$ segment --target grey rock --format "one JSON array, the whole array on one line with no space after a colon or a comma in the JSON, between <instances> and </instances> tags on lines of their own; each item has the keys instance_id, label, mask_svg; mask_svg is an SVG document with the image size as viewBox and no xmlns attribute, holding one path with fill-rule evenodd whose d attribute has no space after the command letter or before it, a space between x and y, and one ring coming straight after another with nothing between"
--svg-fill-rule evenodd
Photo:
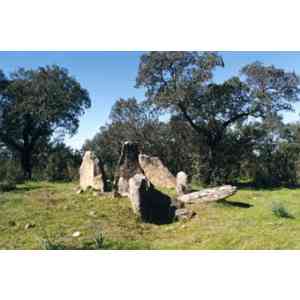
<instances>
[{"instance_id":1,"label":"grey rock","mask_svg":"<svg viewBox=\"0 0 300 300\"><path fill-rule=\"evenodd\" d=\"M140 154L139 157L139 162L146 176L155 186L167 188L175 188L176 186L176 179L168 169L162 162L158 157L152 157L144 154Z\"/></svg>"},{"instance_id":2,"label":"grey rock","mask_svg":"<svg viewBox=\"0 0 300 300\"><path fill-rule=\"evenodd\" d=\"M90 151L86 151L84 155L80 169L80 187L82 191L86 191L89 188L91 188L98 191L104 192L106 188L105 176L102 164L100 160L96 157L94 153ZM78 189L78 194L80 193Z\"/></svg>"},{"instance_id":3,"label":"grey rock","mask_svg":"<svg viewBox=\"0 0 300 300\"><path fill-rule=\"evenodd\" d=\"M77 231L73 233L72 236L73 237L79 237L81 235L80 231Z\"/></svg>"},{"instance_id":4,"label":"grey rock","mask_svg":"<svg viewBox=\"0 0 300 300\"><path fill-rule=\"evenodd\" d=\"M35 224L33 223L27 223L24 228L26 230L31 229L29 228L34 228L35 226Z\"/></svg>"},{"instance_id":5,"label":"grey rock","mask_svg":"<svg viewBox=\"0 0 300 300\"><path fill-rule=\"evenodd\" d=\"M181 221L182 220L186 221L189 220L195 216L195 212L194 212L190 210L185 208L180 208L182 209L177 209L175 213L175 217L176 219Z\"/></svg>"},{"instance_id":6,"label":"grey rock","mask_svg":"<svg viewBox=\"0 0 300 300\"><path fill-rule=\"evenodd\" d=\"M89 214L90 216L95 217L96 216L96 212L94 211L90 211Z\"/></svg>"},{"instance_id":7,"label":"grey rock","mask_svg":"<svg viewBox=\"0 0 300 300\"><path fill-rule=\"evenodd\" d=\"M178 196L188 193L189 188L188 187L188 177L186 173L182 171L181 171L177 174L176 179L176 191Z\"/></svg>"},{"instance_id":8,"label":"grey rock","mask_svg":"<svg viewBox=\"0 0 300 300\"><path fill-rule=\"evenodd\" d=\"M114 186L114 190L115 196L121 195L122 196L129 196L129 179L138 174L145 174L139 163L138 157L139 153L138 144L128 141L123 144L120 158L118 164L117 170L115 176Z\"/></svg>"},{"instance_id":9,"label":"grey rock","mask_svg":"<svg viewBox=\"0 0 300 300\"><path fill-rule=\"evenodd\" d=\"M80 194L84 191L80 188L79 188L76 190L76 194Z\"/></svg>"},{"instance_id":10,"label":"grey rock","mask_svg":"<svg viewBox=\"0 0 300 300\"><path fill-rule=\"evenodd\" d=\"M142 210L145 203L143 203L145 200L145 194L149 191L151 187L151 183L147 180L146 176L142 174L136 174L134 177L130 178L129 183L129 198L131 202L132 208L134 213L139 216L142 217Z\"/></svg>"},{"instance_id":11,"label":"grey rock","mask_svg":"<svg viewBox=\"0 0 300 300\"><path fill-rule=\"evenodd\" d=\"M228 185L218 187L205 189L195 192L183 195L177 197L177 200L182 202L185 203L195 203L210 202L222 200L234 194L237 190L238 189L234 186Z\"/></svg>"}]
</instances>

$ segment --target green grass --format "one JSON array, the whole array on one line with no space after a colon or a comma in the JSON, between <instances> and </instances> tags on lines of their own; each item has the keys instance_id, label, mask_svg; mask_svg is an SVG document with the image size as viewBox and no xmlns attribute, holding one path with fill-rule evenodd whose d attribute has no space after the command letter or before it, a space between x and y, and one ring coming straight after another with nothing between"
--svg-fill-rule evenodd
<instances>
[{"instance_id":1,"label":"green grass","mask_svg":"<svg viewBox=\"0 0 300 300\"><path fill-rule=\"evenodd\" d=\"M264 190L244 189L240 190L226 202L195 205L191 207L198 215L188 222L178 222L166 225L143 224L133 215L128 198L115 199L108 197L96 197L91 193L75 194L76 183L68 183L30 182L22 185L18 185L16 190L0 193L0 249L171 249L300 249L300 189L284 189ZM274 203L279 203L295 218L280 218L274 214ZM77 231L81 232L78 237L71 236ZM30 228L25 229L26 224L31 224ZM174 190L168 192L174 195Z\"/></svg>"}]
</instances>

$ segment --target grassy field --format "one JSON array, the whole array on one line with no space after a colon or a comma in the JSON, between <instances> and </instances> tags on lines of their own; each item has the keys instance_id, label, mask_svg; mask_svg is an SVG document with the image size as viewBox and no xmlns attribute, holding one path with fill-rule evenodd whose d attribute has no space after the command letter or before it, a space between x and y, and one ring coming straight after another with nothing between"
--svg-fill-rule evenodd
<instances>
[{"instance_id":1,"label":"grassy field","mask_svg":"<svg viewBox=\"0 0 300 300\"><path fill-rule=\"evenodd\" d=\"M229 198L227 202L193 205L192 209L198 214L192 220L185 222L181 221L166 225L143 224L133 215L128 198L115 199L107 197L95 197L92 192L83 194L75 194L76 184L69 183L32 182L17 186L17 190L0 194L0 249L7 249L238 249L300 249L300 189L283 189L266 190L240 189L237 194ZM272 210L274 203L281 203L294 218L283 218L276 216Z\"/></svg>"}]
</instances>

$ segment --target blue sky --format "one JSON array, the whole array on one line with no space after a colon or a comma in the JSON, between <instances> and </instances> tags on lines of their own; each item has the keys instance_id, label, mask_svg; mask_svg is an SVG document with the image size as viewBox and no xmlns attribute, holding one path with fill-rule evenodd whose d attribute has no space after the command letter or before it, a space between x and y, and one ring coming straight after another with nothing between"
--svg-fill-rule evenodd
<instances>
[{"instance_id":1,"label":"blue sky","mask_svg":"<svg viewBox=\"0 0 300 300\"><path fill-rule=\"evenodd\" d=\"M79 148L87 138L92 138L94 134L98 131L99 127L107 122L110 110L114 102L121 97L125 98L134 96L138 99L143 99L143 90L136 89L134 88L138 65L140 56L143 52L0 52L0 68L7 74L15 70L19 67L30 68L35 68L39 66L55 64L66 67L73 76L89 91L92 102L92 106L81 119L80 126L77 134L71 138L66 138L66 143L74 147ZM217 71L215 75L215 80L219 82L234 75L238 74L241 67L256 60L292 71L300 74L300 53L294 52L219 52L223 57L225 64L225 68ZM285 114L285 121L295 121L299 119L300 105L296 105L296 113L291 113Z\"/></svg>"}]
</instances>

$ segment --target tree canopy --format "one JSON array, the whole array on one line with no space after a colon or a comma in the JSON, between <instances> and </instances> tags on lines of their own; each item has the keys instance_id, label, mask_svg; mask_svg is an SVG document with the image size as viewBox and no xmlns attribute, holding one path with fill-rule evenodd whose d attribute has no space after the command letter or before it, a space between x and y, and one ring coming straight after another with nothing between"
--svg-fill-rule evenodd
<instances>
[{"instance_id":1,"label":"tree canopy","mask_svg":"<svg viewBox=\"0 0 300 300\"><path fill-rule=\"evenodd\" d=\"M73 135L77 131L79 124L79 118L91 104L87 90L81 87L77 80L70 75L66 69L55 66L51 66L41 67L36 70L26 70L22 68L11 74L8 79L2 76L2 86L0 96L0 139L11 149L17 152L20 156L25 177L31 178L32 166L32 156L38 143L42 138L49 137L55 133L62 135L67 134Z\"/></svg>"},{"instance_id":2,"label":"tree canopy","mask_svg":"<svg viewBox=\"0 0 300 300\"><path fill-rule=\"evenodd\" d=\"M181 52L151 52L144 54L141 58L136 82L138 87L146 87L146 97L153 106L162 111L181 115L197 133L202 145L200 150L208 172L204 174L203 182L210 184L223 179L220 175L220 165L224 160L219 157L222 152L222 142L228 132L235 126L251 118L266 118L270 115L292 110L292 102L299 101L299 78L295 73L282 70L272 66L266 66L258 62L245 66L241 71L240 77L233 77L222 83L213 83L213 72L216 68L224 66L223 60L217 53Z\"/></svg>"}]
</instances>

